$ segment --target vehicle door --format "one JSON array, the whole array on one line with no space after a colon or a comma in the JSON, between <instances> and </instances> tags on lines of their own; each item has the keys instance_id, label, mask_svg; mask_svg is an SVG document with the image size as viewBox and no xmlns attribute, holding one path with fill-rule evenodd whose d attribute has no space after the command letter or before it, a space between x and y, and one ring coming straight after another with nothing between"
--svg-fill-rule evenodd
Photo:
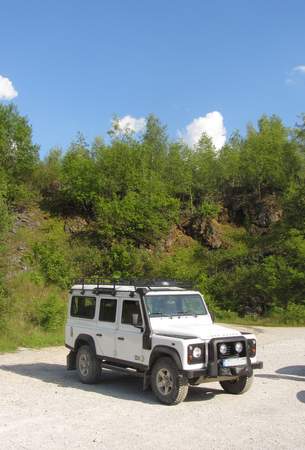
<instances>
[{"instance_id":1,"label":"vehicle door","mask_svg":"<svg viewBox=\"0 0 305 450\"><path fill-rule=\"evenodd\" d=\"M99 308L99 312L96 324L96 336L95 340L97 348L97 354L103 356L115 357L115 344L117 325L117 313L118 309L117 304L117 299L112 297L111 298L103 297L99 301L100 306Z\"/></svg>"},{"instance_id":2,"label":"vehicle door","mask_svg":"<svg viewBox=\"0 0 305 450\"><path fill-rule=\"evenodd\" d=\"M122 302L121 315L117 332L116 333L116 350L117 358L119 359L137 363L143 363L144 359L142 344L143 338L143 329L144 325L140 302L139 300L133 299L123 299ZM136 326L133 324L136 323Z\"/></svg>"}]
</instances>

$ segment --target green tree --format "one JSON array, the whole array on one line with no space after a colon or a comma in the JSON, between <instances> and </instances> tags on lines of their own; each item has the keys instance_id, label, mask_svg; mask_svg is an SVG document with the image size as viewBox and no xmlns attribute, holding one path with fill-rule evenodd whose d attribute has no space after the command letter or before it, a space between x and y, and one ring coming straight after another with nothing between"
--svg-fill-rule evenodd
<instances>
[{"instance_id":1,"label":"green tree","mask_svg":"<svg viewBox=\"0 0 305 450\"><path fill-rule=\"evenodd\" d=\"M177 198L187 207L192 208L192 201L193 197L192 186L192 175L191 154L191 150L182 142L174 143L170 144L165 166L163 179L167 186L169 193L176 198Z\"/></svg>"},{"instance_id":2,"label":"green tree","mask_svg":"<svg viewBox=\"0 0 305 450\"><path fill-rule=\"evenodd\" d=\"M305 177L300 179L300 182L291 183L285 194L283 201L284 215L284 219L289 226L301 230L305 234Z\"/></svg>"},{"instance_id":3,"label":"green tree","mask_svg":"<svg viewBox=\"0 0 305 450\"><path fill-rule=\"evenodd\" d=\"M218 162L216 154L216 150L211 139L204 133L203 133L191 156L192 171L194 199L195 205L198 206L204 199L206 197L212 198L217 197L217 184Z\"/></svg>"},{"instance_id":4,"label":"green tree","mask_svg":"<svg viewBox=\"0 0 305 450\"><path fill-rule=\"evenodd\" d=\"M275 116L270 117L264 116L258 121L258 131L252 126L248 127L247 136L241 150L240 163L240 167L242 178L242 184L249 189L253 189L257 193L260 199L263 191L283 192L291 180L295 179L300 169L300 162L296 146L294 142L289 141L288 136L288 131L284 126L279 118Z\"/></svg>"},{"instance_id":5,"label":"green tree","mask_svg":"<svg viewBox=\"0 0 305 450\"><path fill-rule=\"evenodd\" d=\"M302 113L300 116L300 123L297 123L296 127L293 131L294 137L299 146L300 149L303 154L304 158L305 156L305 113Z\"/></svg>"},{"instance_id":6,"label":"green tree","mask_svg":"<svg viewBox=\"0 0 305 450\"><path fill-rule=\"evenodd\" d=\"M233 188L233 189L241 187L242 183L242 173L240 165L241 165L241 151L243 144L243 140L238 132L234 132L227 143L223 146L218 155L219 173L218 186L224 196L228 188Z\"/></svg>"},{"instance_id":7,"label":"green tree","mask_svg":"<svg viewBox=\"0 0 305 450\"><path fill-rule=\"evenodd\" d=\"M168 149L168 138L167 133L166 126L162 125L160 121L157 117L151 114L147 118L146 125L146 129L143 138L143 143L146 150L147 160L149 168L155 171L161 172L163 170L166 156Z\"/></svg>"},{"instance_id":8,"label":"green tree","mask_svg":"<svg viewBox=\"0 0 305 450\"><path fill-rule=\"evenodd\" d=\"M156 187L155 192L144 192L139 193L131 191L126 194L123 199L113 198L111 201L101 198L98 203L96 212L98 220L99 233L103 242L109 246L112 242L125 240L130 241L137 246L154 244L168 232L170 225L177 220L178 214L178 202Z\"/></svg>"},{"instance_id":9,"label":"green tree","mask_svg":"<svg viewBox=\"0 0 305 450\"><path fill-rule=\"evenodd\" d=\"M38 162L38 146L32 144L32 130L26 118L21 116L14 105L4 105L0 104L0 165L5 171L10 180L15 183L19 181L28 181L34 169Z\"/></svg>"},{"instance_id":10,"label":"green tree","mask_svg":"<svg viewBox=\"0 0 305 450\"><path fill-rule=\"evenodd\" d=\"M66 210L75 211L79 213L91 214L96 197L97 189L97 179L95 171L95 163L89 151L81 136L76 142L72 144L68 151L65 155L62 162L61 187L60 193L63 199L63 205Z\"/></svg>"}]
</instances>

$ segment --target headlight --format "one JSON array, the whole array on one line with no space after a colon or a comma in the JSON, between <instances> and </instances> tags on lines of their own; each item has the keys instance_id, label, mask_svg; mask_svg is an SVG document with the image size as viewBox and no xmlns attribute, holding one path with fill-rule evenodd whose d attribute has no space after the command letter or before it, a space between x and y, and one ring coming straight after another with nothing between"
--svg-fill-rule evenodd
<instances>
[{"instance_id":1,"label":"headlight","mask_svg":"<svg viewBox=\"0 0 305 450\"><path fill-rule=\"evenodd\" d=\"M220 345L219 350L222 355L225 355L227 352L227 345L223 343L223 344Z\"/></svg>"},{"instance_id":2,"label":"headlight","mask_svg":"<svg viewBox=\"0 0 305 450\"><path fill-rule=\"evenodd\" d=\"M202 351L200 347L194 347L192 355L193 355L193 357L197 359L201 357Z\"/></svg>"},{"instance_id":3,"label":"headlight","mask_svg":"<svg viewBox=\"0 0 305 450\"><path fill-rule=\"evenodd\" d=\"M205 360L205 344L192 344L188 346L187 352L187 356L188 364L196 364L203 363Z\"/></svg>"},{"instance_id":4,"label":"headlight","mask_svg":"<svg viewBox=\"0 0 305 450\"><path fill-rule=\"evenodd\" d=\"M237 342L236 344L235 342L235 350L237 353L241 353L243 349L243 344L241 342Z\"/></svg>"}]
</instances>

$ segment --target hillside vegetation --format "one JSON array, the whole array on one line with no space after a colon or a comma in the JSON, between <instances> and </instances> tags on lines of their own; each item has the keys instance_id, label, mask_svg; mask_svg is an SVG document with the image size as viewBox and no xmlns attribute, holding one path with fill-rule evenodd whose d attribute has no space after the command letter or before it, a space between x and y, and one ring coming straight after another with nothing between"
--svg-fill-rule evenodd
<instances>
[{"instance_id":1,"label":"hillside vegetation","mask_svg":"<svg viewBox=\"0 0 305 450\"><path fill-rule=\"evenodd\" d=\"M218 152L205 134L193 150L181 141L170 141L165 128L154 115L148 116L146 131L140 137L128 132L121 134L115 120L107 143L99 137L89 146L81 135L63 152L53 148L44 160L39 159L38 147L32 143L31 128L27 119L19 115L15 106L0 106L0 350L23 346L61 343L67 289L74 278L96 276L113 279L162 278L189 281L203 292L217 319L272 324L305 325L305 114L294 129L288 129L278 117L263 116L255 127L250 125L244 138L235 132L222 149Z\"/></svg>"}]
</instances>

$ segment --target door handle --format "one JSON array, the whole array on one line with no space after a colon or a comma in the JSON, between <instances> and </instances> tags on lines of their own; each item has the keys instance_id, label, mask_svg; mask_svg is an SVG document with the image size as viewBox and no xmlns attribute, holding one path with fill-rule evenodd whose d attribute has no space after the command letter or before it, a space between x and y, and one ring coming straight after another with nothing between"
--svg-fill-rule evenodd
<instances>
[{"instance_id":1,"label":"door handle","mask_svg":"<svg viewBox=\"0 0 305 450\"><path fill-rule=\"evenodd\" d=\"M121 340L122 340L122 341L126 339L123 337L119 337L116 339Z\"/></svg>"},{"instance_id":2,"label":"door handle","mask_svg":"<svg viewBox=\"0 0 305 450\"><path fill-rule=\"evenodd\" d=\"M101 335L103 334L99 333L97 334L96 335L96 336L101 337L103 336Z\"/></svg>"}]
</instances>

